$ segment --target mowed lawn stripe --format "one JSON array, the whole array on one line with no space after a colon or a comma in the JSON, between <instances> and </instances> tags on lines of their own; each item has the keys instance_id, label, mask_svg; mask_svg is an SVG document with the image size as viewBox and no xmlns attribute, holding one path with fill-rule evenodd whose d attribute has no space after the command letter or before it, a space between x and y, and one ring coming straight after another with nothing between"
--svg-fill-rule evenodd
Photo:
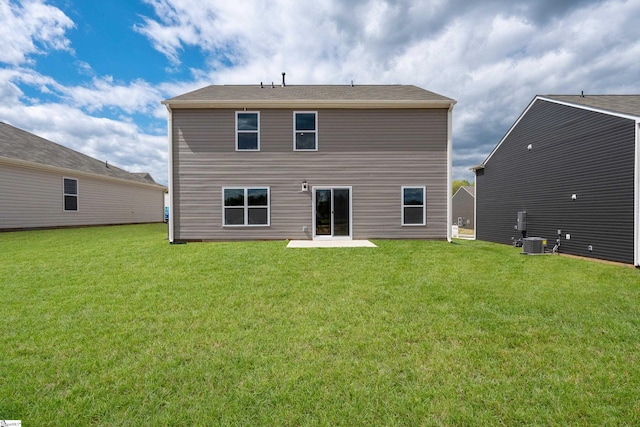
<instances>
[{"instance_id":1,"label":"mowed lawn stripe","mask_svg":"<svg viewBox=\"0 0 640 427\"><path fill-rule=\"evenodd\" d=\"M285 241L168 244L165 225L149 225L0 233L0 297L3 313L0 328L0 419L21 419L27 425L170 425L489 425L501 424L619 425L640 423L640 270L557 256L526 257L510 246L470 241L375 241L379 248L287 249Z\"/></svg>"}]
</instances>

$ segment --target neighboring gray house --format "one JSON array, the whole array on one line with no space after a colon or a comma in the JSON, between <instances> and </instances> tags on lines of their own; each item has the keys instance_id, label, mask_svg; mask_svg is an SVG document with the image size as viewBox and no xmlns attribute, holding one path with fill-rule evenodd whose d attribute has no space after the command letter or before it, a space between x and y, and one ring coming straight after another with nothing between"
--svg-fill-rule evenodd
<instances>
[{"instance_id":1,"label":"neighboring gray house","mask_svg":"<svg viewBox=\"0 0 640 427\"><path fill-rule=\"evenodd\" d=\"M169 113L171 219L169 223L170 242L182 241L257 239L364 239L373 238L450 239L451 129L451 115L455 101L414 86L392 85L363 86L343 85L261 85L210 86L164 101Z\"/></svg>"},{"instance_id":2,"label":"neighboring gray house","mask_svg":"<svg viewBox=\"0 0 640 427\"><path fill-rule=\"evenodd\" d=\"M4 123L0 122L0 218L0 231L26 229L159 222L163 221L163 202L165 187L158 184L147 174L133 174Z\"/></svg>"},{"instance_id":3,"label":"neighboring gray house","mask_svg":"<svg viewBox=\"0 0 640 427\"><path fill-rule=\"evenodd\" d=\"M475 186L461 186L452 197L452 224L464 229L474 229L475 205Z\"/></svg>"},{"instance_id":4,"label":"neighboring gray house","mask_svg":"<svg viewBox=\"0 0 640 427\"><path fill-rule=\"evenodd\" d=\"M475 168L476 174L476 239L504 243L523 236L547 238L549 249L560 239L560 252L576 255L640 265L640 95L558 96L536 96L483 163Z\"/></svg>"}]
</instances>

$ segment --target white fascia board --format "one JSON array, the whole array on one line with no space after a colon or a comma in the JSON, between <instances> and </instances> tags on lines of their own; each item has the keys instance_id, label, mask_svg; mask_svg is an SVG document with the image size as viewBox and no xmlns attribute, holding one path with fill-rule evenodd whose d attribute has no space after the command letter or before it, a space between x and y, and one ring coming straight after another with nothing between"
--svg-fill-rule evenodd
<instances>
[{"instance_id":1,"label":"white fascia board","mask_svg":"<svg viewBox=\"0 0 640 427\"><path fill-rule=\"evenodd\" d=\"M451 198L453 199L454 198L462 191L465 191L470 194L465 188L464 190L464 186L460 186L456 191Z\"/></svg>"},{"instance_id":2,"label":"white fascia board","mask_svg":"<svg viewBox=\"0 0 640 427\"><path fill-rule=\"evenodd\" d=\"M470 192L467 188L465 188L467 186L464 186L460 188L464 188L465 192L466 191L470 196L475 198L475 195Z\"/></svg>"},{"instance_id":3,"label":"white fascia board","mask_svg":"<svg viewBox=\"0 0 640 427\"><path fill-rule=\"evenodd\" d=\"M585 106L587 105L553 99L542 96L538 96L535 98L541 100L566 106L577 108L588 111L600 113L631 120L636 121L640 120L640 117L629 114L621 113L613 111L590 106Z\"/></svg>"},{"instance_id":4,"label":"white fascia board","mask_svg":"<svg viewBox=\"0 0 640 427\"><path fill-rule=\"evenodd\" d=\"M529 104L514 123L508 130L495 147L483 162L479 165L472 168L471 169L475 171L484 168L484 167L493 155L510 134L533 105L538 98L540 97L536 96Z\"/></svg>"},{"instance_id":5,"label":"white fascia board","mask_svg":"<svg viewBox=\"0 0 640 427\"><path fill-rule=\"evenodd\" d=\"M482 164L471 169L475 170L483 168L516 126L537 100L540 100L557 104L594 112L596 112L636 121L640 120L639 117L627 114L614 112L597 108L569 102L557 100L538 95L531 101L527 107L514 123L496 146L483 162Z\"/></svg>"},{"instance_id":6,"label":"white fascia board","mask_svg":"<svg viewBox=\"0 0 640 427\"><path fill-rule=\"evenodd\" d=\"M178 100L170 101L161 101L168 108L258 108L284 108L303 109L326 108L349 109L382 109L386 108L395 109L426 109L449 108L455 105L456 101L450 100L434 100L428 101L406 100L375 100L371 101L345 100L272 100L267 101L261 100L224 100L208 101Z\"/></svg>"},{"instance_id":7,"label":"white fascia board","mask_svg":"<svg viewBox=\"0 0 640 427\"><path fill-rule=\"evenodd\" d=\"M471 197L476 197L466 188L465 187L467 186L461 186L456 192L452 197L452 198L456 196L460 191L464 191L468 193Z\"/></svg>"}]
</instances>

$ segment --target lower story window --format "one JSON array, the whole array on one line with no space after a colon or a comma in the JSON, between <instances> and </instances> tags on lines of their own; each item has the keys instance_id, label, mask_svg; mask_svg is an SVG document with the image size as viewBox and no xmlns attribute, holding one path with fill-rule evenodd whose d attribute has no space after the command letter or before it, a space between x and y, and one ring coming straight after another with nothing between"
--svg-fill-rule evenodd
<instances>
[{"instance_id":1,"label":"lower story window","mask_svg":"<svg viewBox=\"0 0 640 427\"><path fill-rule=\"evenodd\" d=\"M250 188L238 187L227 187L223 189L223 226L270 226L270 196L268 187L255 187Z\"/></svg>"},{"instance_id":2,"label":"lower story window","mask_svg":"<svg viewBox=\"0 0 640 427\"><path fill-rule=\"evenodd\" d=\"M78 183L77 179L63 178L63 211L78 211Z\"/></svg>"},{"instance_id":3,"label":"lower story window","mask_svg":"<svg viewBox=\"0 0 640 427\"><path fill-rule=\"evenodd\" d=\"M426 225L426 187L422 186L402 186L402 225Z\"/></svg>"}]
</instances>

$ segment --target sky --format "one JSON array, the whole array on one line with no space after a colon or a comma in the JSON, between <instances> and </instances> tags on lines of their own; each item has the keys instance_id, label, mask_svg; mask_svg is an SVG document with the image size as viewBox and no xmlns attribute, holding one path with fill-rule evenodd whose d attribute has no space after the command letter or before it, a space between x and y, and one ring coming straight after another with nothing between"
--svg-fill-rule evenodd
<instances>
[{"instance_id":1,"label":"sky","mask_svg":"<svg viewBox=\"0 0 640 427\"><path fill-rule=\"evenodd\" d=\"M286 72L287 84L412 84L457 100L453 113L453 179L475 180L469 168L483 161L537 94L640 94L640 0L410 0L240 0L0 0L0 120L132 172L149 172L160 184L167 184L167 111L160 101L211 84L255 84L281 81L281 72Z\"/></svg>"}]
</instances>

